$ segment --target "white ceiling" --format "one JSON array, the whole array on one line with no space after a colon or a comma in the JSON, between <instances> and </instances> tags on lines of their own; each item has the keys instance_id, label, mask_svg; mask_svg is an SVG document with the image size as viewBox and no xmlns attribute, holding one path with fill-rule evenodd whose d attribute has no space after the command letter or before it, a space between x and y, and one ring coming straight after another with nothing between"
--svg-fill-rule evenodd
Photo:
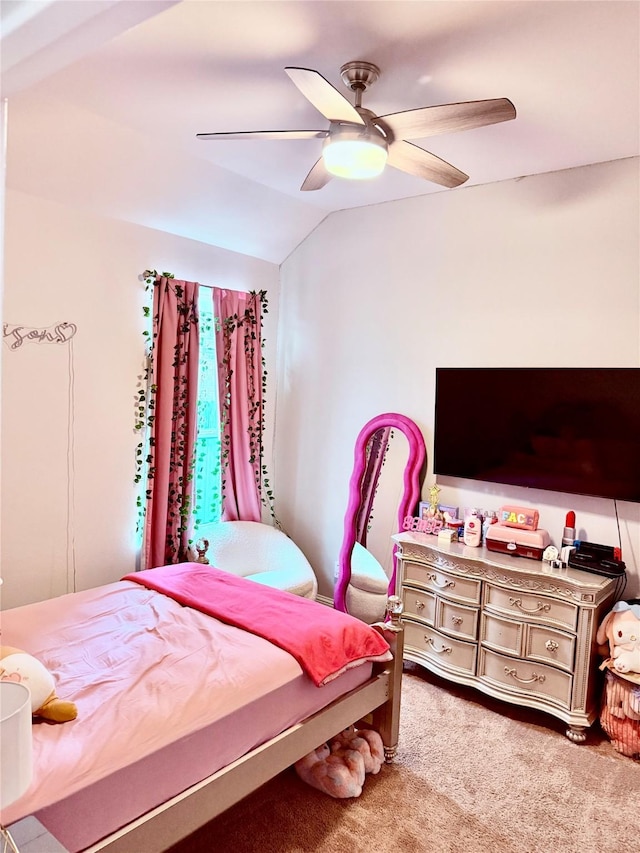
<instances>
[{"instance_id":1,"label":"white ceiling","mask_svg":"<svg viewBox=\"0 0 640 853\"><path fill-rule=\"evenodd\" d=\"M2 0L2 85L9 102L8 187L280 263L329 212L435 192L465 192L469 186L639 155L640 151L640 4L636 2L481 0L403 0L214 2L206 0L45 2ZM506 97L517 107L516 121L416 142L471 175L464 186L451 191L389 168L374 182L334 181L318 192L301 193L299 187L320 153L321 141L205 141L194 138L197 132L322 128L329 126L283 72L287 65L316 69L351 100L340 78L340 66L358 58L378 64L382 77L364 94L363 105L380 115L434 104Z\"/></svg>"}]
</instances>

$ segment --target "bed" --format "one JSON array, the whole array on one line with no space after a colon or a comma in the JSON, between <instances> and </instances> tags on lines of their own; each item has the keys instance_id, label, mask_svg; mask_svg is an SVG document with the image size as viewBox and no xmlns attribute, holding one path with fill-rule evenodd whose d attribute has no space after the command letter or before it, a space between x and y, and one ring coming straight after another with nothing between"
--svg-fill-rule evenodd
<instances>
[{"instance_id":1,"label":"bed","mask_svg":"<svg viewBox=\"0 0 640 853\"><path fill-rule=\"evenodd\" d=\"M373 627L321 604L192 562L129 575L117 583L2 612L2 644L24 649L40 659L55 674L57 694L78 704L78 719L58 725L34 721L34 781L25 795L6 809L1 818L5 826L32 814L72 853L102 850L143 853L166 850L350 724L363 721L381 733L388 762L397 748L402 666L402 632L397 599L390 599L390 621Z\"/></svg>"}]
</instances>

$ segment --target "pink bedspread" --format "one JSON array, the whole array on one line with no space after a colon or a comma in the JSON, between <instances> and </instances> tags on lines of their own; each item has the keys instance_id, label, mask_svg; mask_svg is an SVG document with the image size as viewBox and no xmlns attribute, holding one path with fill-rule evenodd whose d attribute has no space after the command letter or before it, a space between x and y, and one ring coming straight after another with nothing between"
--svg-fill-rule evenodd
<instances>
[{"instance_id":1,"label":"pink bedspread","mask_svg":"<svg viewBox=\"0 0 640 853\"><path fill-rule=\"evenodd\" d=\"M313 601L239 577L199 563L183 563L128 574L124 578L169 596L179 603L197 609L226 623L263 637L292 655L317 686L326 684L348 669L368 661L386 661L392 658L388 644L380 634L362 621Z\"/></svg>"},{"instance_id":2,"label":"pink bedspread","mask_svg":"<svg viewBox=\"0 0 640 853\"><path fill-rule=\"evenodd\" d=\"M6 825L32 813L74 853L226 765L363 683L370 675L370 666L356 667L322 688L315 687L293 656L260 637L227 624L135 583L124 581L2 612L2 642L35 654L55 676L57 696L77 703L78 719L58 725L41 721L33 723L34 777L30 788L21 799L1 811L0 820Z\"/></svg>"}]
</instances>

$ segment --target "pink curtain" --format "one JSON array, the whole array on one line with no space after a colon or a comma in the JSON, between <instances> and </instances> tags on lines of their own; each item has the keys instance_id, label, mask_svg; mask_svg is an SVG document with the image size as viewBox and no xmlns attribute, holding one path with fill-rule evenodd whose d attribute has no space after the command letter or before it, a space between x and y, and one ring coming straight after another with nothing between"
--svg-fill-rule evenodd
<instances>
[{"instance_id":1,"label":"pink curtain","mask_svg":"<svg viewBox=\"0 0 640 853\"><path fill-rule=\"evenodd\" d=\"M222 492L223 521L237 520L260 521L262 497L261 481L262 471L263 401L262 323L262 308L265 301L265 292L250 293L214 288L213 295L216 324L216 348L218 361L221 420Z\"/></svg>"},{"instance_id":2,"label":"pink curtain","mask_svg":"<svg viewBox=\"0 0 640 853\"><path fill-rule=\"evenodd\" d=\"M195 283L158 276L155 281L153 299L153 331L148 408L151 414L144 544L144 566L149 568L187 560L187 554L193 485L194 446L196 433L199 342L197 301L199 286Z\"/></svg>"}]
</instances>

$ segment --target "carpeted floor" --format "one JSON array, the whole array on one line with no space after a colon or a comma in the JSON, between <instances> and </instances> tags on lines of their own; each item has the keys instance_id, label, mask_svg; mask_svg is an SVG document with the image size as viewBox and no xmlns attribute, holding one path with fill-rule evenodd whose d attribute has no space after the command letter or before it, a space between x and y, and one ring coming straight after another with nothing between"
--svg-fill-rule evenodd
<instances>
[{"instance_id":1,"label":"carpeted floor","mask_svg":"<svg viewBox=\"0 0 640 853\"><path fill-rule=\"evenodd\" d=\"M395 763L385 766L377 776L368 776L361 796L354 800L335 800L303 784L290 769L172 849L170 853L211 853L228 850L240 853L371 853L382 851L422 851L430 853L635 853L640 850L640 764L617 753L597 725L591 729L586 745L573 745L564 735L565 724L552 717L489 699L476 691L448 683L409 663L404 674L400 746Z\"/></svg>"}]
</instances>

